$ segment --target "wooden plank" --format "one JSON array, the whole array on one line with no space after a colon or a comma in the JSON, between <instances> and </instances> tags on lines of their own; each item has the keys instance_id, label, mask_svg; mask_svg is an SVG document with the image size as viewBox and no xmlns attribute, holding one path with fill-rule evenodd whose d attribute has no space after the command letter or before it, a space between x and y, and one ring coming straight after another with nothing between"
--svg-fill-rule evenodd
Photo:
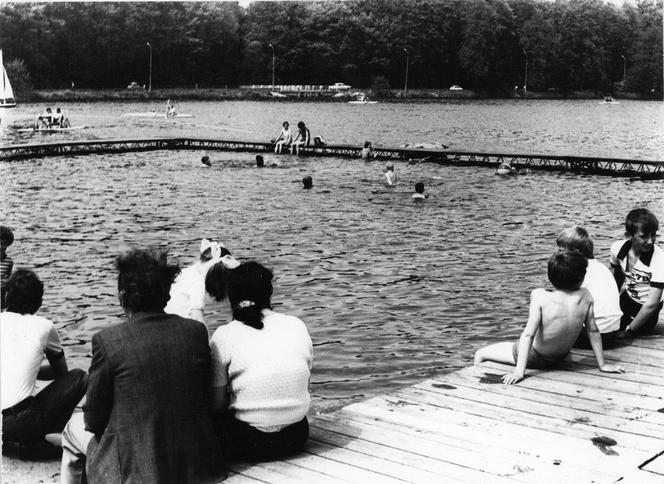
<instances>
[{"instance_id":1,"label":"wooden plank","mask_svg":"<svg viewBox=\"0 0 664 484\"><path fill-rule=\"evenodd\" d=\"M291 463L287 459L283 461L274 461L255 463L236 463L231 465L232 470L243 476L249 478L271 483L295 483L312 482L328 484L337 484L341 482L346 482L343 479L301 467Z\"/></svg>"},{"instance_id":2,"label":"wooden plank","mask_svg":"<svg viewBox=\"0 0 664 484\"><path fill-rule=\"evenodd\" d=\"M624 368L626 373L622 374L621 378L634 381L638 379L639 381L643 381L643 376L647 376L651 378L647 383L660 385L664 385L664 380L662 368L654 366L649 366L623 359L606 357L605 354L605 361L618 364ZM565 369L569 371L583 371L593 373L600 373L594 355L577 352L573 352L562 362L561 369Z\"/></svg>"},{"instance_id":3,"label":"wooden plank","mask_svg":"<svg viewBox=\"0 0 664 484\"><path fill-rule=\"evenodd\" d=\"M231 471L225 479L218 481L219 483L223 482L229 484L246 484L267 483L274 482L274 480L270 481L271 480L262 480L251 477L247 475L239 474L232 472ZM273 475L271 479L274 479Z\"/></svg>"}]
</instances>

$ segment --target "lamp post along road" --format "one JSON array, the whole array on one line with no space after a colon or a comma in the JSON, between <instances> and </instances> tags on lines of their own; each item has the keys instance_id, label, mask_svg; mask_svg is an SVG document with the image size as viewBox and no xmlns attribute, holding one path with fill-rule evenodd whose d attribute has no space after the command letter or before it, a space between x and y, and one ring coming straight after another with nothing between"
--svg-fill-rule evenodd
<instances>
[{"instance_id":1,"label":"lamp post along road","mask_svg":"<svg viewBox=\"0 0 664 484\"><path fill-rule=\"evenodd\" d=\"M152 84L152 48L151 43L147 42L146 44L149 48L149 92L151 92Z\"/></svg>"},{"instance_id":2,"label":"lamp post along road","mask_svg":"<svg viewBox=\"0 0 664 484\"><path fill-rule=\"evenodd\" d=\"M406 54L406 60L405 79L404 92L407 92L408 88L408 78L409 58L409 54L408 50L404 48L405 49L403 49Z\"/></svg>"},{"instance_id":3,"label":"lamp post along road","mask_svg":"<svg viewBox=\"0 0 664 484\"><path fill-rule=\"evenodd\" d=\"M621 55L621 56L623 60L623 76L622 80L623 84L623 86L626 80L626 59L624 55Z\"/></svg>"},{"instance_id":4,"label":"lamp post along road","mask_svg":"<svg viewBox=\"0 0 664 484\"><path fill-rule=\"evenodd\" d=\"M275 50L273 45L272 44L272 43L267 44L271 47L272 51L272 89L274 89L275 83Z\"/></svg>"}]
</instances>

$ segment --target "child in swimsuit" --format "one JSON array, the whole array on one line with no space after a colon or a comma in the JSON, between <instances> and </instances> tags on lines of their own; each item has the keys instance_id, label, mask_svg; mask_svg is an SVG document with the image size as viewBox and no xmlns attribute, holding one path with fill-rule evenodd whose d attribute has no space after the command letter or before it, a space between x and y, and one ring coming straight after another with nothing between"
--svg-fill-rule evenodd
<instances>
[{"instance_id":1,"label":"child in swimsuit","mask_svg":"<svg viewBox=\"0 0 664 484\"><path fill-rule=\"evenodd\" d=\"M548 262L548 276L555 289L551 292L539 287L532 291L528 321L518 343L504 342L494 344L476 351L474 361L476 365L484 361L495 361L501 363L516 365L516 369L502 378L507 385L523 380L526 368L548 368L563 360L572 348L584 326L599 368L601 372L620 373L625 371L619 366L605 363L602 352L602 341L594 319L592 296L586 288L580 288L586 274L587 259L578 252L561 251L553 255Z\"/></svg>"}]
</instances>

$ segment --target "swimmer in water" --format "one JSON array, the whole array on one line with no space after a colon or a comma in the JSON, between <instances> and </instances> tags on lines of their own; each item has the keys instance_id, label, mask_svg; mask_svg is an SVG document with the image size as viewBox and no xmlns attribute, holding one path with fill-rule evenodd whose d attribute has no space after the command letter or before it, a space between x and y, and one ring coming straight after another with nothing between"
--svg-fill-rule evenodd
<instances>
[{"instance_id":1,"label":"swimmer in water","mask_svg":"<svg viewBox=\"0 0 664 484\"><path fill-rule=\"evenodd\" d=\"M517 174L517 172L516 168L511 167L508 163L501 163L498 167L496 171L496 174L501 175L510 175Z\"/></svg>"},{"instance_id":2,"label":"swimmer in water","mask_svg":"<svg viewBox=\"0 0 664 484\"><path fill-rule=\"evenodd\" d=\"M422 182L417 182L415 185L415 192L417 192L412 195L412 198L416 201L422 201L427 198L428 198L428 194L424 194L424 183Z\"/></svg>"},{"instance_id":3,"label":"swimmer in water","mask_svg":"<svg viewBox=\"0 0 664 484\"><path fill-rule=\"evenodd\" d=\"M260 155L256 155L255 161L256 159L256 166L257 168L261 168L264 167L264 160L263 156L259 154Z\"/></svg>"},{"instance_id":4,"label":"swimmer in water","mask_svg":"<svg viewBox=\"0 0 664 484\"><path fill-rule=\"evenodd\" d=\"M303 189L309 189L313 188L313 181L311 176L307 175L308 176L303 177L302 181L303 185Z\"/></svg>"},{"instance_id":5,"label":"swimmer in water","mask_svg":"<svg viewBox=\"0 0 664 484\"><path fill-rule=\"evenodd\" d=\"M201 159L201 166L204 167L211 167L211 164L209 156L203 156Z\"/></svg>"},{"instance_id":6,"label":"swimmer in water","mask_svg":"<svg viewBox=\"0 0 664 484\"><path fill-rule=\"evenodd\" d=\"M394 165L392 164L388 164L386 168L385 177L387 186L388 186L392 187L396 185L397 179L396 175L394 171Z\"/></svg>"}]
</instances>

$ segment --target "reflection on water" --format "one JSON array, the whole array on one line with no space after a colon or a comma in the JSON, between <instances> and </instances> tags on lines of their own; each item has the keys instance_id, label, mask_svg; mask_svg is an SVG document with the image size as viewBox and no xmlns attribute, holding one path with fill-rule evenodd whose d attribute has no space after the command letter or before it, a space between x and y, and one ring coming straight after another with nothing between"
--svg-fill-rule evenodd
<instances>
[{"instance_id":1,"label":"reflection on water","mask_svg":"<svg viewBox=\"0 0 664 484\"><path fill-rule=\"evenodd\" d=\"M115 292L114 256L126 245L169 247L171 255L183 265L193 261L201 237L223 240L238 258L262 260L274 269L276 277L274 301L277 310L295 314L307 323L315 344L316 357L312 379L315 408L324 409L416 381L426 375L468 365L476 348L490 341L516 337L525 321L530 290L546 283L545 260L553 250L556 232L572 224L584 224L594 236L598 259L606 262L611 241L621 236L623 216L636 205L649 207L663 218L662 182L544 173L502 178L485 169L396 163L399 185L391 191L381 185L384 164L329 158L297 158L285 155L283 168L254 169L252 155L212 153L213 168L199 168L200 152L159 152L34 160L0 164L3 223L13 226L16 240L9 252L18 267L34 267L46 285L42 314L56 321L76 365L87 369L91 333L122 319ZM210 331L230 317L225 304L210 302ZM413 203L410 197L416 181L423 181L431 197L423 203ZM306 174L313 175L314 190L301 190L301 178Z\"/></svg>"}]
</instances>

